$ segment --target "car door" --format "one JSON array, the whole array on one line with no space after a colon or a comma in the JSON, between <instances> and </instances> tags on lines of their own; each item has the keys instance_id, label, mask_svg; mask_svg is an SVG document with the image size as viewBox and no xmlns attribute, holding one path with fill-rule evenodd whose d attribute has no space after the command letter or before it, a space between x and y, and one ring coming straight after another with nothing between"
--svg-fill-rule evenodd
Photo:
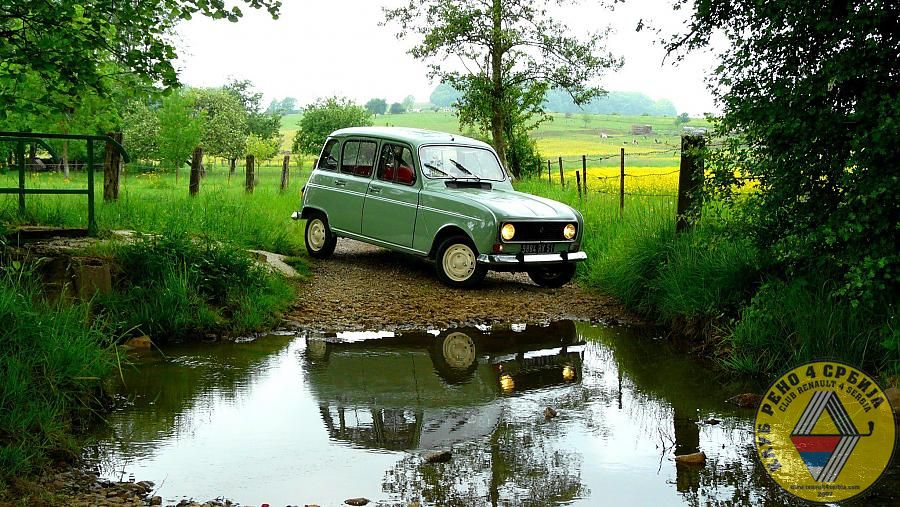
<instances>
[{"instance_id":1,"label":"car door","mask_svg":"<svg viewBox=\"0 0 900 507\"><path fill-rule=\"evenodd\" d=\"M369 237L392 244L412 248L417 212L420 185L410 147L398 143L384 142L382 147L375 176L368 185L363 215L362 234Z\"/></svg>"},{"instance_id":2,"label":"car door","mask_svg":"<svg viewBox=\"0 0 900 507\"><path fill-rule=\"evenodd\" d=\"M356 234L360 234L364 200L375 164L378 146L376 141L369 139L351 139L343 140L341 151L339 170L328 175L332 180L328 182L332 193L327 209L329 213L330 226L336 230Z\"/></svg>"}]
</instances>

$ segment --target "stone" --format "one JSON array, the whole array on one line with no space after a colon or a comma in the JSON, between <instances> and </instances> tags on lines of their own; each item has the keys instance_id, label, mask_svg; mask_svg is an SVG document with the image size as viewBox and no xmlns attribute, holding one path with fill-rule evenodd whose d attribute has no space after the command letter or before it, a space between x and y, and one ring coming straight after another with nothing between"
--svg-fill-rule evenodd
<instances>
[{"instance_id":1,"label":"stone","mask_svg":"<svg viewBox=\"0 0 900 507\"><path fill-rule=\"evenodd\" d=\"M701 451L701 452L683 455L675 456L675 461L677 464L690 465L704 465L706 461L706 457L705 453Z\"/></svg>"},{"instance_id":2,"label":"stone","mask_svg":"<svg viewBox=\"0 0 900 507\"><path fill-rule=\"evenodd\" d=\"M163 500L161 496L153 496L150 500L149 505L152 506L158 506L162 505L162 500Z\"/></svg>"},{"instance_id":3,"label":"stone","mask_svg":"<svg viewBox=\"0 0 900 507\"><path fill-rule=\"evenodd\" d=\"M125 342L126 346L138 349L150 349L152 346L152 339L148 336L144 335L138 337L132 338ZM149 491L152 487L152 483L150 483L150 486L146 488L141 488Z\"/></svg>"},{"instance_id":4,"label":"stone","mask_svg":"<svg viewBox=\"0 0 900 507\"><path fill-rule=\"evenodd\" d=\"M441 463L450 461L452 457L452 452L449 450L444 450L428 453L424 457L425 462L430 463Z\"/></svg>"},{"instance_id":5,"label":"stone","mask_svg":"<svg viewBox=\"0 0 900 507\"><path fill-rule=\"evenodd\" d=\"M112 282L110 269L108 264L99 259L85 258L73 258L74 283L76 294L81 300L88 301L98 294L109 294L112 290Z\"/></svg>"},{"instance_id":6,"label":"stone","mask_svg":"<svg viewBox=\"0 0 900 507\"><path fill-rule=\"evenodd\" d=\"M731 403L741 408L752 408L754 409L758 407L763 397L761 395L753 393L743 393L728 399L726 402Z\"/></svg>"},{"instance_id":7,"label":"stone","mask_svg":"<svg viewBox=\"0 0 900 507\"><path fill-rule=\"evenodd\" d=\"M370 501L369 499L362 497L357 498L351 498L344 501L345 504L352 506L362 506L367 505Z\"/></svg>"},{"instance_id":8,"label":"stone","mask_svg":"<svg viewBox=\"0 0 900 507\"><path fill-rule=\"evenodd\" d=\"M544 411L544 415L546 419L551 419L557 417L558 415L557 411L550 407L546 407Z\"/></svg>"}]
</instances>

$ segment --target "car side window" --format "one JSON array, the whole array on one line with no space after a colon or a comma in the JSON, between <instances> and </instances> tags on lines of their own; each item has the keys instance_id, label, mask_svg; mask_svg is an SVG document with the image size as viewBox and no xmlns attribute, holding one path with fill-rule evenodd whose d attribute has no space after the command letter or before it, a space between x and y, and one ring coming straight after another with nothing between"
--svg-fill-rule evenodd
<instances>
[{"instance_id":1,"label":"car side window","mask_svg":"<svg viewBox=\"0 0 900 507\"><path fill-rule=\"evenodd\" d=\"M317 164L317 169L320 169L332 171L337 169L340 144L337 139L329 139L326 143L323 149Z\"/></svg>"},{"instance_id":2,"label":"car side window","mask_svg":"<svg viewBox=\"0 0 900 507\"><path fill-rule=\"evenodd\" d=\"M388 143L385 143L382 149L377 175L379 180L408 185L414 185L416 178L411 150L405 146Z\"/></svg>"},{"instance_id":3,"label":"car side window","mask_svg":"<svg viewBox=\"0 0 900 507\"><path fill-rule=\"evenodd\" d=\"M377 143L370 141L354 141L345 141L341 162L341 172L363 177L370 177L374 168L377 149Z\"/></svg>"}]
</instances>

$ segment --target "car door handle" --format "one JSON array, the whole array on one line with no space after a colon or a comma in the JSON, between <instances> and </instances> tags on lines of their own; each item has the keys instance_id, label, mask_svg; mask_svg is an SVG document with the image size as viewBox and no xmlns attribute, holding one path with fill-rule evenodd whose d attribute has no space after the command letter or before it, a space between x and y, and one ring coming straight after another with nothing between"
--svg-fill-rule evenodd
<instances>
[{"instance_id":1,"label":"car door handle","mask_svg":"<svg viewBox=\"0 0 900 507\"><path fill-rule=\"evenodd\" d=\"M369 193L373 194L377 194L381 193L381 189L376 187L370 187L369 192Z\"/></svg>"},{"instance_id":2,"label":"car door handle","mask_svg":"<svg viewBox=\"0 0 900 507\"><path fill-rule=\"evenodd\" d=\"M335 179L334 182L335 186L340 186L342 187L346 185L346 181L338 179Z\"/></svg>"}]
</instances>

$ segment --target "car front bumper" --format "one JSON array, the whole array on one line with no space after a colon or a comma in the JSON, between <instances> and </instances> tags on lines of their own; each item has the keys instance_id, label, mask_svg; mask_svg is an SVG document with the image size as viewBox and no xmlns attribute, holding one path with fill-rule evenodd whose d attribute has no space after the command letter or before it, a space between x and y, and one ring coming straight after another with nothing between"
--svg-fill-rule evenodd
<instances>
[{"instance_id":1,"label":"car front bumper","mask_svg":"<svg viewBox=\"0 0 900 507\"><path fill-rule=\"evenodd\" d=\"M587 254L582 251L576 252L565 252L549 254L480 254L477 259L478 263L487 265L492 268L505 269L514 269L518 268L523 269L534 266L558 264L577 262L583 261L587 259Z\"/></svg>"}]
</instances>

